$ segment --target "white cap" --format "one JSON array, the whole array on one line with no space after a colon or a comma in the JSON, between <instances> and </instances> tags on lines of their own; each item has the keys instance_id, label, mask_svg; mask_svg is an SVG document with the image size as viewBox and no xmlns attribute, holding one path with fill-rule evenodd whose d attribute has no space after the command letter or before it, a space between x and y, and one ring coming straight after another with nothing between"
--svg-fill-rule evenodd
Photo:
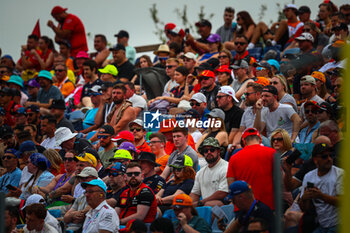
<instances>
[{"instance_id":1,"label":"white cap","mask_svg":"<svg viewBox=\"0 0 350 233\"><path fill-rule=\"evenodd\" d=\"M143 121L140 119L135 119L135 120L129 123L129 128L132 124L136 124L142 127L143 127Z\"/></svg>"},{"instance_id":2,"label":"white cap","mask_svg":"<svg viewBox=\"0 0 350 233\"><path fill-rule=\"evenodd\" d=\"M56 146L59 146L64 142L71 139L77 135L77 133L72 133L70 129L66 127L59 127L55 132L55 136Z\"/></svg>"},{"instance_id":3,"label":"white cap","mask_svg":"<svg viewBox=\"0 0 350 233\"><path fill-rule=\"evenodd\" d=\"M218 93L222 93L230 96L237 102L239 102L235 96L235 92L231 86L223 86L219 89Z\"/></svg>"},{"instance_id":4,"label":"white cap","mask_svg":"<svg viewBox=\"0 0 350 233\"><path fill-rule=\"evenodd\" d=\"M207 102L207 100L206 96L202 93L198 92L199 93L195 93L192 97L191 100L195 100L196 102L201 103Z\"/></svg>"},{"instance_id":5,"label":"white cap","mask_svg":"<svg viewBox=\"0 0 350 233\"><path fill-rule=\"evenodd\" d=\"M185 57L189 59L195 60L196 62L196 55L195 54L191 52L186 52L188 53L184 54L184 58Z\"/></svg>"},{"instance_id":6,"label":"white cap","mask_svg":"<svg viewBox=\"0 0 350 233\"><path fill-rule=\"evenodd\" d=\"M297 10L298 9L296 5L294 4L286 4L284 8L284 10L290 8L296 9Z\"/></svg>"},{"instance_id":7,"label":"white cap","mask_svg":"<svg viewBox=\"0 0 350 233\"><path fill-rule=\"evenodd\" d=\"M295 38L295 40L307 40L312 42L313 44L314 40L314 37L312 36L313 35L307 32L302 33L299 37Z\"/></svg>"},{"instance_id":8,"label":"white cap","mask_svg":"<svg viewBox=\"0 0 350 233\"><path fill-rule=\"evenodd\" d=\"M33 194L29 196L26 201L24 206L20 209L23 210L28 206L32 205L33 204L41 204L45 205L46 204L45 200L41 195L37 194Z\"/></svg>"},{"instance_id":9,"label":"white cap","mask_svg":"<svg viewBox=\"0 0 350 233\"><path fill-rule=\"evenodd\" d=\"M93 176L97 178L98 176L98 174L95 168L91 167L86 167L80 172L81 173L76 176L80 177L84 177L84 178L86 177Z\"/></svg>"}]
</instances>

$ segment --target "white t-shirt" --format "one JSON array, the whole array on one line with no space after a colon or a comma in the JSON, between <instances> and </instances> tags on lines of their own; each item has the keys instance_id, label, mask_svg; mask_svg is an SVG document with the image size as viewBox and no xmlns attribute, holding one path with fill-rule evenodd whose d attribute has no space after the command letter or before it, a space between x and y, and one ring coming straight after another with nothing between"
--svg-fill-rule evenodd
<instances>
[{"instance_id":1,"label":"white t-shirt","mask_svg":"<svg viewBox=\"0 0 350 233\"><path fill-rule=\"evenodd\" d=\"M281 104L288 103L290 103L294 106L292 106L296 113L297 111L298 113L297 105L296 101L293 96L287 93L281 98L282 99L278 102Z\"/></svg>"},{"instance_id":2,"label":"white t-shirt","mask_svg":"<svg viewBox=\"0 0 350 233\"><path fill-rule=\"evenodd\" d=\"M192 138L193 138L195 145L202 136L202 134L198 129L192 133L191 134Z\"/></svg>"},{"instance_id":3,"label":"white t-shirt","mask_svg":"<svg viewBox=\"0 0 350 233\"><path fill-rule=\"evenodd\" d=\"M290 120L293 114L297 114L294 110L291 105L283 104L279 104L278 108L274 111L270 112L269 108L262 109L261 116L261 121L265 123L266 125L266 130L268 139L269 138L272 132L278 128L282 128L286 130L289 134L290 136L292 135L293 127L293 122Z\"/></svg>"},{"instance_id":4,"label":"white t-shirt","mask_svg":"<svg viewBox=\"0 0 350 233\"><path fill-rule=\"evenodd\" d=\"M302 196L306 187L308 182L313 183L315 187L317 187L321 192L331 196L343 195L343 186L342 182L344 174L344 170L333 165L328 173L321 177L317 175L318 169L314 169L306 174L303 180L303 186L302 190L301 195ZM316 209L319 224L324 228L332 227L338 224L339 222L338 209L334 206L326 203L322 200L317 199L313 201L314 205Z\"/></svg>"},{"instance_id":5,"label":"white t-shirt","mask_svg":"<svg viewBox=\"0 0 350 233\"><path fill-rule=\"evenodd\" d=\"M90 209L86 214L86 217L83 226L83 233L99 233L99 230L106 230L114 233L118 232L119 228L119 218L116 212L112 207L108 205L106 201L103 201L99 206L94 209Z\"/></svg>"},{"instance_id":6,"label":"white t-shirt","mask_svg":"<svg viewBox=\"0 0 350 233\"><path fill-rule=\"evenodd\" d=\"M60 146L56 146L56 142L55 137L49 138L48 136L45 140L44 139L40 145L46 148L47 149L59 149L60 151L61 147Z\"/></svg>"},{"instance_id":7,"label":"white t-shirt","mask_svg":"<svg viewBox=\"0 0 350 233\"><path fill-rule=\"evenodd\" d=\"M243 114L241 119L241 123L240 126L245 126L243 127L247 128L245 129L254 127L254 123L256 114L253 113L253 108L254 107L250 106L246 108ZM267 107L263 107L264 110Z\"/></svg>"},{"instance_id":8,"label":"white t-shirt","mask_svg":"<svg viewBox=\"0 0 350 233\"><path fill-rule=\"evenodd\" d=\"M54 228L60 233L62 232L61 226L60 225L57 219L48 212L47 211L47 215L45 219L45 223L46 223Z\"/></svg>"},{"instance_id":9,"label":"white t-shirt","mask_svg":"<svg viewBox=\"0 0 350 233\"><path fill-rule=\"evenodd\" d=\"M210 196L217 191L229 192L228 191L228 187L226 178L228 166L228 162L222 159L220 159L220 160L214 167L210 168L207 166L204 167L199 170L196 175L194 185L191 192L198 195L202 196L203 199L208 197Z\"/></svg>"},{"instance_id":10,"label":"white t-shirt","mask_svg":"<svg viewBox=\"0 0 350 233\"><path fill-rule=\"evenodd\" d=\"M137 119L143 119L143 111L147 111L148 107L147 109L147 103L145 99L141 96L134 94L133 96L129 98L129 101L132 102L132 107L136 108L137 107L142 109L139 113L137 117Z\"/></svg>"},{"instance_id":11,"label":"white t-shirt","mask_svg":"<svg viewBox=\"0 0 350 233\"><path fill-rule=\"evenodd\" d=\"M24 233L58 233L58 231L47 223L44 223L43 229L40 231L38 231L34 230L30 231L27 229L27 225L25 225L24 229L23 227Z\"/></svg>"}]
</instances>

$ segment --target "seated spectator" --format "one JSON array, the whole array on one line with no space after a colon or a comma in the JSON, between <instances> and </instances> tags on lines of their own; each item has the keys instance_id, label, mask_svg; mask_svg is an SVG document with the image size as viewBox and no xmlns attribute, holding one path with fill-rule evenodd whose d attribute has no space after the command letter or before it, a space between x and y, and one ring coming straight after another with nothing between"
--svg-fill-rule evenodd
<instances>
[{"instance_id":1,"label":"seated spectator","mask_svg":"<svg viewBox=\"0 0 350 233\"><path fill-rule=\"evenodd\" d=\"M210 50L209 47L207 38L211 35L211 31L212 27L211 23L207 20L206 19L202 19L202 20L197 22L195 25L197 27L198 31L198 34L202 37L200 38L195 40L191 34L189 33L186 34L186 44L190 46L192 50L196 51L196 53L200 54L200 55Z\"/></svg>"},{"instance_id":2,"label":"seated spectator","mask_svg":"<svg viewBox=\"0 0 350 233\"><path fill-rule=\"evenodd\" d=\"M47 149L61 149L61 147L56 145L55 133L56 129L56 124L57 122L55 117L51 115L46 115L42 117L41 123L41 127L40 127L42 135L46 138L39 144Z\"/></svg>"},{"instance_id":3,"label":"seated spectator","mask_svg":"<svg viewBox=\"0 0 350 233\"><path fill-rule=\"evenodd\" d=\"M282 74L278 74L278 75L273 76L271 80L271 85L275 87L276 88L278 93L278 98L276 99L280 102L278 103L287 104L288 104L292 106L296 113L297 112L298 112L297 104L296 101L293 96L289 94L290 92L290 88L285 78Z\"/></svg>"},{"instance_id":4,"label":"seated spectator","mask_svg":"<svg viewBox=\"0 0 350 233\"><path fill-rule=\"evenodd\" d=\"M135 114L137 119L143 119L143 115L144 111L147 111L147 103L145 99L141 96L136 94L136 90L134 85L132 82L128 82L125 86L127 90L126 94L126 98L132 103L133 110L134 108Z\"/></svg>"},{"instance_id":5,"label":"seated spectator","mask_svg":"<svg viewBox=\"0 0 350 233\"><path fill-rule=\"evenodd\" d=\"M107 202L110 206L115 207L120 198L121 193L127 189L128 187L126 184L125 180L126 166L120 162L116 162L112 164L110 168L106 169L108 172L109 181L109 185L107 189Z\"/></svg>"},{"instance_id":6,"label":"seated spectator","mask_svg":"<svg viewBox=\"0 0 350 233\"><path fill-rule=\"evenodd\" d=\"M207 61L211 58L217 58L219 55L219 50L220 52L223 46L221 42L221 37L217 34L211 34L207 39L209 47L209 51L203 54L197 58L197 63L202 63Z\"/></svg>"},{"instance_id":7,"label":"seated spectator","mask_svg":"<svg viewBox=\"0 0 350 233\"><path fill-rule=\"evenodd\" d=\"M91 60L86 60L82 65L85 83L82 90L81 99L81 103L77 106L79 107L88 106L88 107L92 105L89 96L89 90L95 86L97 85L101 87L103 83L101 79L100 80L97 74L97 65L95 61Z\"/></svg>"},{"instance_id":8,"label":"seated spectator","mask_svg":"<svg viewBox=\"0 0 350 233\"><path fill-rule=\"evenodd\" d=\"M220 86L222 86L231 85L231 84L233 80L231 76L231 71L227 65L223 65L216 69L218 82Z\"/></svg>"},{"instance_id":9,"label":"seated spectator","mask_svg":"<svg viewBox=\"0 0 350 233\"><path fill-rule=\"evenodd\" d=\"M272 132L271 137L271 147L277 151L280 154L281 158L288 157L292 151L292 143L289 135L287 131L283 129L279 128Z\"/></svg>"},{"instance_id":10,"label":"seated spectator","mask_svg":"<svg viewBox=\"0 0 350 233\"><path fill-rule=\"evenodd\" d=\"M173 224L170 219L164 218L157 218L151 223L150 228L151 232L166 233L175 233Z\"/></svg>"},{"instance_id":11,"label":"seated spectator","mask_svg":"<svg viewBox=\"0 0 350 233\"><path fill-rule=\"evenodd\" d=\"M131 155L129 151L124 149L118 149L115 153L113 157L108 160L112 163L119 162L125 165L126 166L132 161L130 160L134 160L134 159Z\"/></svg>"},{"instance_id":12,"label":"seated spectator","mask_svg":"<svg viewBox=\"0 0 350 233\"><path fill-rule=\"evenodd\" d=\"M160 175L164 170L169 158L169 156L170 155L166 154L165 149L166 139L164 135L160 133L152 133L149 137L149 143L152 153L154 153L156 156L156 163L160 164L160 166L155 168L156 173Z\"/></svg>"},{"instance_id":13,"label":"seated spectator","mask_svg":"<svg viewBox=\"0 0 350 233\"><path fill-rule=\"evenodd\" d=\"M119 146L123 143L125 142L129 142L133 144L135 143L134 135L129 131L125 130L124 130L119 133L113 138L112 137L112 141L117 143L118 147Z\"/></svg>"},{"instance_id":14,"label":"seated spectator","mask_svg":"<svg viewBox=\"0 0 350 233\"><path fill-rule=\"evenodd\" d=\"M61 127L65 127L69 128L73 133L75 131L73 125L65 116L65 112L66 108L64 100L60 99L56 100L53 100L52 103L50 107L51 113L56 119L56 127L57 129Z\"/></svg>"},{"instance_id":15,"label":"seated spectator","mask_svg":"<svg viewBox=\"0 0 350 233\"><path fill-rule=\"evenodd\" d=\"M329 103L333 103L337 101L336 100L333 96L331 96L326 86L326 79L325 75L321 72L317 71L313 71L315 72L312 72L311 76L315 78L316 81L317 95Z\"/></svg>"},{"instance_id":16,"label":"seated spectator","mask_svg":"<svg viewBox=\"0 0 350 233\"><path fill-rule=\"evenodd\" d=\"M117 203L116 211L120 217L120 224L125 224L129 221L133 219L138 219L143 221L146 223L150 223L155 220L157 209L157 202L152 190L146 185L142 182L143 178L140 165L136 163L131 163L127 166L126 175L126 180L129 187L121 194L120 198Z\"/></svg>"},{"instance_id":17,"label":"seated spectator","mask_svg":"<svg viewBox=\"0 0 350 233\"><path fill-rule=\"evenodd\" d=\"M133 159L137 159L138 157L138 152L139 152L136 148L133 143L129 142L124 142L119 145L118 149L124 149L128 151L131 155Z\"/></svg>"},{"instance_id":18,"label":"seated spectator","mask_svg":"<svg viewBox=\"0 0 350 233\"><path fill-rule=\"evenodd\" d=\"M220 51L218 58L220 62L220 66L226 65L228 66L230 65L233 58L232 55L232 53L228 50L224 48Z\"/></svg>"},{"instance_id":19,"label":"seated spectator","mask_svg":"<svg viewBox=\"0 0 350 233\"><path fill-rule=\"evenodd\" d=\"M24 232L32 232L30 231L39 232L47 232L58 233L58 231L46 222L45 219L48 213L43 204L40 204L36 203L26 207L26 224L24 227Z\"/></svg>"},{"instance_id":20,"label":"seated spectator","mask_svg":"<svg viewBox=\"0 0 350 233\"><path fill-rule=\"evenodd\" d=\"M93 108L88 110L85 114L85 117L82 123L83 129L83 130L79 132L86 134L99 128L99 127L95 122L95 118L100 105L101 100L101 96L102 94L100 90L101 86L95 85L95 86L91 88L88 92L88 96L90 97Z\"/></svg>"},{"instance_id":21,"label":"seated spectator","mask_svg":"<svg viewBox=\"0 0 350 233\"><path fill-rule=\"evenodd\" d=\"M212 110L212 109L217 107L218 106L217 104L216 97L219 90L219 87L216 85L215 80L215 75L212 71L208 70L205 70L198 76L199 82L201 86L200 92L204 94L206 96L207 102L207 106L208 110Z\"/></svg>"},{"instance_id":22,"label":"seated spectator","mask_svg":"<svg viewBox=\"0 0 350 233\"><path fill-rule=\"evenodd\" d=\"M13 232L16 228L17 222L19 218L19 211L17 206L14 206L6 205L5 209L4 216L6 220L5 221L5 231L8 232ZM171 233L173 233L172 231ZM172 227L173 229L173 226Z\"/></svg>"},{"instance_id":23,"label":"seated spectator","mask_svg":"<svg viewBox=\"0 0 350 233\"><path fill-rule=\"evenodd\" d=\"M168 45L166 44L161 44L156 51L153 52L153 54L157 56L157 60L155 64L154 63L154 67L165 68L166 68L166 64L168 59L169 59L170 55L170 50ZM167 74L168 76L168 73Z\"/></svg>"},{"instance_id":24,"label":"seated spectator","mask_svg":"<svg viewBox=\"0 0 350 233\"><path fill-rule=\"evenodd\" d=\"M70 95L74 91L75 87L74 85L69 79L67 75L67 68L65 64L58 64L54 67L55 71L55 74L54 78L56 81L53 85L57 87L61 92L64 98L65 98Z\"/></svg>"},{"instance_id":25,"label":"seated spectator","mask_svg":"<svg viewBox=\"0 0 350 233\"><path fill-rule=\"evenodd\" d=\"M103 125L99 130L97 137L99 139L100 147L101 148L102 147L103 149L98 151L102 163L105 168L108 168L110 164L112 163L108 160L114 156L114 152L117 148L111 139L115 133L113 127L109 125Z\"/></svg>"},{"instance_id":26,"label":"seated spectator","mask_svg":"<svg viewBox=\"0 0 350 233\"><path fill-rule=\"evenodd\" d=\"M193 205L191 197L185 194L178 194L180 195L176 195L172 203L173 208L176 216L178 220L174 223L175 231L177 232L181 232L194 231L207 233L205 232L212 232L211 228L208 224L206 220L199 216L197 212L192 205Z\"/></svg>"},{"instance_id":27,"label":"seated spectator","mask_svg":"<svg viewBox=\"0 0 350 233\"><path fill-rule=\"evenodd\" d=\"M56 52L54 48L54 45L52 40L46 36L41 36L38 42L38 48L41 50L36 50L32 51L33 54L39 63L40 65L40 69L43 70L50 70L53 64L54 54Z\"/></svg>"},{"instance_id":28,"label":"seated spectator","mask_svg":"<svg viewBox=\"0 0 350 233\"><path fill-rule=\"evenodd\" d=\"M92 148L92 144L87 140L83 138L77 138L77 133L72 133L70 129L66 127L59 127L55 132L55 136L56 146L60 146L61 148L60 153L66 152L70 150L73 150L78 154L82 153L86 148Z\"/></svg>"},{"instance_id":29,"label":"seated spectator","mask_svg":"<svg viewBox=\"0 0 350 233\"><path fill-rule=\"evenodd\" d=\"M119 81L126 82L131 81L134 75L135 75L133 62L132 64L126 56L126 49L124 45L119 43L112 48L110 48L110 52L111 50L113 54L113 61L112 65L113 65L117 68L118 72L118 76L117 77Z\"/></svg>"},{"instance_id":30,"label":"seated spectator","mask_svg":"<svg viewBox=\"0 0 350 233\"><path fill-rule=\"evenodd\" d=\"M47 150L43 151L43 155L48 159L51 164L49 171L50 172L55 176L65 173L64 163L62 158L58 152L56 150L52 149L45 149Z\"/></svg>"},{"instance_id":31,"label":"seated spectator","mask_svg":"<svg viewBox=\"0 0 350 233\"><path fill-rule=\"evenodd\" d=\"M40 71L40 65L33 52L35 52L32 50L37 50L38 53L40 53L38 50L38 41L39 39L37 35L32 34L27 37L27 44L22 46L21 47L21 55L19 60L17 61L16 65L16 69L20 71L20 72L28 70ZM29 79L33 78L33 75L29 78Z\"/></svg>"},{"instance_id":32,"label":"seated spectator","mask_svg":"<svg viewBox=\"0 0 350 233\"><path fill-rule=\"evenodd\" d=\"M133 135L135 140L135 146L138 151L151 152L151 150L146 140L145 139L147 132L144 128L143 125L143 121L138 119L135 120L129 123L129 128Z\"/></svg>"},{"instance_id":33,"label":"seated spectator","mask_svg":"<svg viewBox=\"0 0 350 233\"><path fill-rule=\"evenodd\" d=\"M305 118L306 122L305 126L299 133L299 137L300 143L311 143L312 139L312 136L315 131L319 129L320 123L317 118L317 112L319 108L318 104L314 101L306 101L304 105Z\"/></svg>"},{"instance_id":34,"label":"seated spectator","mask_svg":"<svg viewBox=\"0 0 350 233\"><path fill-rule=\"evenodd\" d=\"M227 196L228 192L228 188L227 184L226 175L228 167L228 162L220 158L220 150L221 148L218 140L212 137L207 137L203 142L199 150L201 154L203 154L208 165L201 168L196 175L195 181L190 196L194 202L194 206L216 206L216 205L220 206L224 204L223 200Z\"/></svg>"},{"instance_id":35,"label":"seated spectator","mask_svg":"<svg viewBox=\"0 0 350 233\"><path fill-rule=\"evenodd\" d=\"M17 151L14 149L8 149L4 151L4 155L1 157L2 165L6 170L4 173L1 173L0 182L0 192L2 192L6 194L9 192L8 187L9 186L19 187L19 183L21 178L22 172L17 166L18 162Z\"/></svg>"},{"instance_id":36,"label":"seated spectator","mask_svg":"<svg viewBox=\"0 0 350 233\"><path fill-rule=\"evenodd\" d=\"M172 202L175 197L179 194L190 194L193 186L196 173L195 172L192 167L193 165L192 159L189 156L185 155L176 159L170 166L173 170L174 179L168 181L164 188L159 191L156 196L157 202L160 209L164 214L165 210L169 209Z\"/></svg>"},{"instance_id":37,"label":"seated spectator","mask_svg":"<svg viewBox=\"0 0 350 233\"><path fill-rule=\"evenodd\" d=\"M100 68L98 71L101 73L100 78L103 82L108 82L115 83L117 80L118 71L116 67L113 65L109 64L104 67L105 68Z\"/></svg>"},{"instance_id":38,"label":"seated spectator","mask_svg":"<svg viewBox=\"0 0 350 233\"><path fill-rule=\"evenodd\" d=\"M15 75L11 75L9 81L8 79L7 83L10 89L11 88L18 90L20 93L20 104L24 107L27 102L28 98L27 94L24 93L21 89L25 88L24 87L24 83L22 77Z\"/></svg>"},{"instance_id":39,"label":"seated spectator","mask_svg":"<svg viewBox=\"0 0 350 233\"><path fill-rule=\"evenodd\" d=\"M83 226L84 231L94 233L104 232L117 233L119 229L119 218L117 214L113 208L109 206L105 199L106 199L107 189L106 184L101 180L95 179L88 182L82 183L82 186L85 190L86 201L91 208L86 214L86 217Z\"/></svg>"},{"instance_id":40,"label":"seated spectator","mask_svg":"<svg viewBox=\"0 0 350 233\"><path fill-rule=\"evenodd\" d=\"M40 86L38 82L37 83L36 79L32 79L28 81L27 85L28 95L28 100L26 101L32 102L36 102L37 100L39 90Z\"/></svg>"}]
</instances>

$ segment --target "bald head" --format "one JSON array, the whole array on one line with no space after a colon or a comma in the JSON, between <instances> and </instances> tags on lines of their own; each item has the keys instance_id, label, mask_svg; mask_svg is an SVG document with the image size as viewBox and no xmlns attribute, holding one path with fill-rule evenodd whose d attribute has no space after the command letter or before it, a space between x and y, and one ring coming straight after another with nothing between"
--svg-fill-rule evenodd
<instances>
[{"instance_id":1,"label":"bald head","mask_svg":"<svg viewBox=\"0 0 350 233\"><path fill-rule=\"evenodd\" d=\"M315 140L314 143L315 145L318 144L324 143L331 147L332 145L331 140L326 136L320 135L322 136L318 136Z\"/></svg>"}]
</instances>

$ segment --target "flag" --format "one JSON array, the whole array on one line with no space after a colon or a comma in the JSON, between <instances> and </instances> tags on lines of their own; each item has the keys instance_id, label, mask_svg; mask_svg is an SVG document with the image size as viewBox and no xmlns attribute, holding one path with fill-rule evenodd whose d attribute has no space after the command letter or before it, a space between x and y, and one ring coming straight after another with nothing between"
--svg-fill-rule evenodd
<instances>
[{"instance_id":1,"label":"flag","mask_svg":"<svg viewBox=\"0 0 350 233\"><path fill-rule=\"evenodd\" d=\"M41 35L40 30L39 19L38 19L34 28L32 32L32 34L37 35L40 39Z\"/></svg>"}]
</instances>

